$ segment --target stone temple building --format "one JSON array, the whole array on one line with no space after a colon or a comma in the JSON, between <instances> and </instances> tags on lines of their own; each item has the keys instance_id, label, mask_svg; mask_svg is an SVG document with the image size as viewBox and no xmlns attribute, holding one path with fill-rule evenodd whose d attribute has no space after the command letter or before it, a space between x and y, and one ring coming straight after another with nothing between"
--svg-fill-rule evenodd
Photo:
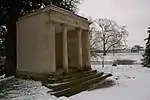
<instances>
[{"instance_id":1,"label":"stone temple building","mask_svg":"<svg viewBox=\"0 0 150 100\"><path fill-rule=\"evenodd\" d=\"M72 69L81 69L89 68L91 67L90 62L90 49L89 32L89 28L90 22L85 18L75 14L71 12L55 6L51 5L42 9L26 15L18 19L17 24L17 74L20 75L28 75L35 76L48 75L52 73L63 72L63 71L67 72Z\"/></svg>"}]
</instances>

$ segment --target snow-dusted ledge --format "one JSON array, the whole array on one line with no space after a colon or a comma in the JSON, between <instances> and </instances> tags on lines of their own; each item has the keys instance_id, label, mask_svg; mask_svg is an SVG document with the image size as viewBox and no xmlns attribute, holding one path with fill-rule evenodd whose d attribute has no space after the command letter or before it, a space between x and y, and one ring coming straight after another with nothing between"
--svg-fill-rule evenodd
<instances>
[{"instance_id":1,"label":"snow-dusted ledge","mask_svg":"<svg viewBox=\"0 0 150 100\"><path fill-rule=\"evenodd\" d=\"M11 79L16 78L13 76L11 76L6 78L0 79L0 83Z\"/></svg>"}]
</instances>

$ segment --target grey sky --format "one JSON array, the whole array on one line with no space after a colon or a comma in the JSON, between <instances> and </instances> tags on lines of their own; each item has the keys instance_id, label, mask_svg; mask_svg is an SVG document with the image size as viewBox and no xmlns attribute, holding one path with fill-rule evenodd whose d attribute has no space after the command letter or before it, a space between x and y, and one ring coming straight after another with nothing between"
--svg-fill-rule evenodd
<instances>
[{"instance_id":1,"label":"grey sky","mask_svg":"<svg viewBox=\"0 0 150 100\"><path fill-rule=\"evenodd\" d=\"M108 18L114 20L119 24L122 25L126 25L129 32L128 40L127 44L130 46L134 45L135 44L139 44L145 46L144 38L148 37L147 36L147 32L146 34L147 28L149 25L150 27L150 0L84 0L82 4L80 5L79 10L79 14L81 15L90 16L94 19L99 18Z\"/></svg>"}]
</instances>

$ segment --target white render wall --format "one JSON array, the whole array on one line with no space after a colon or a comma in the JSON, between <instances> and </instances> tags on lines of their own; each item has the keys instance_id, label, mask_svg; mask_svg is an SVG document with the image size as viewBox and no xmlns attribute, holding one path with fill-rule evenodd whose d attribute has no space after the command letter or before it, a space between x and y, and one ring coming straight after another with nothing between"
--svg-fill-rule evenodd
<instances>
[{"instance_id":1,"label":"white render wall","mask_svg":"<svg viewBox=\"0 0 150 100\"><path fill-rule=\"evenodd\" d=\"M17 71L30 72L41 74L50 74L50 72L55 72L55 42L54 44L55 38L53 38L55 34L54 31L55 31L54 26L53 24L51 27L51 23L47 23L49 19L47 15L45 13L41 13L35 16L31 16L22 20L19 20L17 23Z\"/></svg>"}]
</instances>

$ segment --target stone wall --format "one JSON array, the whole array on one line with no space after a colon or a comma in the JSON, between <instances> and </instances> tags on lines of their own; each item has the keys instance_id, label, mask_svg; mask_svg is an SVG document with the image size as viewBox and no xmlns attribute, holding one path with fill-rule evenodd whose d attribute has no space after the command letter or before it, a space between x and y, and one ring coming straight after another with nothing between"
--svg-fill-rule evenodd
<instances>
[{"instance_id":1,"label":"stone wall","mask_svg":"<svg viewBox=\"0 0 150 100\"><path fill-rule=\"evenodd\" d=\"M53 53L52 47L53 48L54 48L52 35L50 32L50 24L46 24L46 22L48 19L48 18L45 13L40 13L40 14L21 20L17 22L17 70L20 71L28 72L41 73L45 73L50 74L48 73L52 72L56 70L51 68L54 66L53 62L54 58L52 57Z\"/></svg>"}]
</instances>

